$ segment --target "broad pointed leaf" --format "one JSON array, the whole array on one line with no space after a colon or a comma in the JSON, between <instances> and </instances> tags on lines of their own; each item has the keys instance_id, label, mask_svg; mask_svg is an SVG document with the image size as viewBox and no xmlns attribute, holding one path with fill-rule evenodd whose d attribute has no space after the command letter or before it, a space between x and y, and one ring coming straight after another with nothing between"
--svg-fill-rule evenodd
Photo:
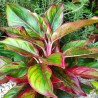
<instances>
[{"instance_id":1,"label":"broad pointed leaf","mask_svg":"<svg viewBox=\"0 0 98 98\"><path fill-rule=\"evenodd\" d=\"M7 15L8 25L11 26L21 26L25 27L26 30L31 37L35 37L40 38L38 37L44 38L44 34L42 30L41 25L38 21L37 18L32 14L34 13L32 13L28 10L24 8L17 5L7 4L7 11L6 9Z\"/></svg>"},{"instance_id":2,"label":"broad pointed leaf","mask_svg":"<svg viewBox=\"0 0 98 98\"><path fill-rule=\"evenodd\" d=\"M29 68L28 73L28 79L29 83L33 89L43 95L51 97L55 97L54 93L53 95L53 90L52 85L50 79L51 75L51 71L47 66L39 64L37 64Z\"/></svg>"},{"instance_id":3,"label":"broad pointed leaf","mask_svg":"<svg viewBox=\"0 0 98 98\"><path fill-rule=\"evenodd\" d=\"M38 55L38 51L37 50L30 42L16 38L8 38L0 42L3 43L6 45L12 46L15 47L14 50L16 48L17 51L17 48L28 52L34 55ZM19 51L20 51L20 50L19 49Z\"/></svg>"},{"instance_id":4,"label":"broad pointed leaf","mask_svg":"<svg viewBox=\"0 0 98 98\"><path fill-rule=\"evenodd\" d=\"M46 11L45 16L46 19L49 23L53 32L62 24L63 20L63 14L64 8L63 4L59 4L57 5L55 4L53 5Z\"/></svg>"},{"instance_id":5,"label":"broad pointed leaf","mask_svg":"<svg viewBox=\"0 0 98 98\"><path fill-rule=\"evenodd\" d=\"M71 73L72 73L76 76L80 76L84 78L89 78L89 79L93 78L98 79L98 71L95 70L95 69L87 67L82 66L78 66L76 67L65 69L67 70Z\"/></svg>"},{"instance_id":6,"label":"broad pointed leaf","mask_svg":"<svg viewBox=\"0 0 98 98\"><path fill-rule=\"evenodd\" d=\"M4 28L6 33L7 33L8 36L13 37L23 37L27 38L30 37L23 26L17 26L15 27L8 27Z\"/></svg>"},{"instance_id":7,"label":"broad pointed leaf","mask_svg":"<svg viewBox=\"0 0 98 98\"><path fill-rule=\"evenodd\" d=\"M25 85L24 82L23 84L19 84L11 89L5 94L3 98L17 98L17 97L19 93Z\"/></svg>"},{"instance_id":8,"label":"broad pointed leaf","mask_svg":"<svg viewBox=\"0 0 98 98\"><path fill-rule=\"evenodd\" d=\"M98 17L94 17L90 19L81 20L75 21L77 22L72 22L66 23L61 26L57 29L55 30L51 38L53 42L58 39L59 39L64 36L75 31L76 30L81 28L85 26L92 25L90 24L98 23Z\"/></svg>"},{"instance_id":9,"label":"broad pointed leaf","mask_svg":"<svg viewBox=\"0 0 98 98\"><path fill-rule=\"evenodd\" d=\"M78 47L82 47L88 44L88 41L84 40L76 40L78 41L73 41L68 43L62 47L62 51L64 51L70 48Z\"/></svg>"},{"instance_id":10,"label":"broad pointed leaf","mask_svg":"<svg viewBox=\"0 0 98 98\"><path fill-rule=\"evenodd\" d=\"M54 53L47 57L46 59L42 58L41 59L43 63L50 65L58 66L59 67L64 68L66 68L64 67L68 65L65 65L64 61L64 57L62 53L58 52L56 53Z\"/></svg>"},{"instance_id":11,"label":"broad pointed leaf","mask_svg":"<svg viewBox=\"0 0 98 98\"><path fill-rule=\"evenodd\" d=\"M36 94L37 94L32 88L28 88L26 89L19 94L18 97L19 98L28 98L26 97L31 98L36 98Z\"/></svg>"},{"instance_id":12,"label":"broad pointed leaf","mask_svg":"<svg viewBox=\"0 0 98 98\"><path fill-rule=\"evenodd\" d=\"M98 54L98 48L94 48L82 47L72 47L74 48L70 48L64 52L65 57L86 57L86 55L89 59L91 55L92 58L92 55L96 54L94 55Z\"/></svg>"},{"instance_id":13,"label":"broad pointed leaf","mask_svg":"<svg viewBox=\"0 0 98 98\"><path fill-rule=\"evenodd\" d=\"M9 50L12 54L11 50L12 51L15 53L17 53L22 56L27 57L32 57L32 54L28 52L25 50L12 46L6 44L5 48L4 46L6 52L7 51L7 49L9 54ZM14 57L15 57L15 56L14 55Z\"/></svg>"},{"instance_id":14,"label":"broad pointed leaf","mask_svg":"<svg viewBox=\"0 0 98 98\"><path fill-rule=\"evenodd\" d=\"M54 75L62 81L64 82L62 82L54 83L54 87L56 87L56 88L64 91L67 92L75 94L82 96L86 96L86 95L83 91L80 86L80 83L77 77L72 73L66 70L65 71L64 73L62 70L56 69L54 71L53 69L53 74L56 74Z\"/></svg>"},{"instance_id":15,"label":"broad pointed leaf","mask_svg":"<svg viewBox=\"0 0 98 98\"><path fill-rule=\"evenodd\" d=\"M26 65L25 67L24 64L21 64L17 62L18 63L14 62L16 63L11 63L7 64L4 66L0 68L0 76L9 74L16 70L19 70L22 69L20 70L27 69Z\"/></svg>"}]
</instances>

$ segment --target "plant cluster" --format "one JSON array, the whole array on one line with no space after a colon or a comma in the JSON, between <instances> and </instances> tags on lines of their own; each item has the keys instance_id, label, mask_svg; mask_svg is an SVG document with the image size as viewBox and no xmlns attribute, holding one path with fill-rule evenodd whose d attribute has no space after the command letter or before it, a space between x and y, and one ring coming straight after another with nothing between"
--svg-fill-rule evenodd
<instances>
[{"instance_id":1,"label":"plant cluster","mask_svg":"<svg viewBox=\"0 0 98 98\"><path fill-rule=\"evenodd\" d=\"M75 65L77 64L70 66L70 64L66 62L68 58L97 58L98 56L98 49L97 47L89 46L89 45L91 41L89 40L79 40L70 42L66 44L62 47L61 45L60 47L60 39L64 36L73 32L76 30L89 25L96 23L98 23L98 17L94 17L89 19L80 20L73 22L63 23L64 5L60 3L61 4L55 4L50 7L43 15L42 17L36 13L32 13L32 12L20 6L11 4L7 4L7 8L6 10L8 25L10 27L1 27L0 29L4 31L8 36L7 38L1 41L0 42L0 43L4 45L5 49L16 53L19 54L18 56L21 59L17 60L13 60L9 58L2 56L0 56L0 78L6 77L9 79L17 82L17 86L13 88L6 94L5 94L4 98L15 98L13 97L22 98L26 98L28 95L28 98L43 98L43 96L49 97L56 98L59 96L59 98L63 98L61 97L66 96L66 92L70 94L70 98L75 95L84 96L86 96L86 94L82 88L87 88L88 86L83 85L79 79L78 77L86 78L91 79L98 79L98 71L85 65L86 66ZM59 94L58 89L60 90L61 94ZM37 95L41 94L39 97Z\"/></svg>"}]
</instances>

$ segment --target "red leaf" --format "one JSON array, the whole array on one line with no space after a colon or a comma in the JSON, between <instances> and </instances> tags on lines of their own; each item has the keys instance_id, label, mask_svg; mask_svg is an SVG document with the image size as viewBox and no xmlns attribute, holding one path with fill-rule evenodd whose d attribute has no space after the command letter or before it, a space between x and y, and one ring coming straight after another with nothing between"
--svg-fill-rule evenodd
<instances>
[{"instance_id":1,"label":"red leaf","mask_svg":"<svg viewBox=\"0 0 98 98\"><path fill-rule=\"evenodd\" d=\"M54 75L51 77L51 78L52 83L55 84L53 83L64 82L62 81Z\"/></svg>"},{"instance_id":2,"label":"red leaf","mask_svg":"<svg viewBox=\"0 0 98 98\"><path fill-rule=\"evenodd\" d=\"M65 86L64 82L58 82L60 83L55 83L53 84L55 88L62 90L66 92L73 93L75 94L72 89L71 87Z\"/></svg>"},{"instance_id":3,"label":"red leaf","mask_svg":"<svg viewBox=\"0 0 98 98\"><path fill-rule=\"evenodd\" d=\"M75 94L81 96L86 96L86 95L83 91L80 86L80 82L77 77L73 74L67 71L66 71L62 73L62 76L60 73L60 75L54 72L55 76L54 74L54 81L52 79L52 82L55 82L53 84L54 87L58 89L62 90L69 93ZM55 78L57 79L57 84L55 81L56 81ZM60 72L61 72L61 71L60 70ZM58 82L58 80L59 80L59 81Z\"/></svg>"},{"instance_id":4,"label":"red leaf","mask_svg":"<svg viewBox=\"0 0 98 98\"><path fill-rule=\"evenodd\" d=\"M68 81L70 86L71 86L74 93L78 95L85 96L87 95L83 92L83 91L80 86L80 82L76 76L72 73L68 71L65 71L65 75L69 76L67 77L66 77Z\"/></svg>"},{"instance_id":5,"label":"red leaf","mask_svg":"<svg viewBox=\"0 0 98 98\"><path fill-rule=\"evenodd\" d=\"M10 80L18 83L23 82L28 82L27 77L25 76L19 78L15 78L7 75L6 77Z\"/></svg>"},{"instance_id":6,"label":"red leaf","mask_svg":"<svg viewBox=\"0 0 98 98\"><path fill-rule=\"evenodd\" d=\"M78 67L71 68L67 68L66 70L72 73L77 76L80 76L84 78L91 78L89 79L93 78L97 78L98 80L98 71L95 70L95 69L87 67L82 66L78 66Z\"/></svg>"}]
</instances>

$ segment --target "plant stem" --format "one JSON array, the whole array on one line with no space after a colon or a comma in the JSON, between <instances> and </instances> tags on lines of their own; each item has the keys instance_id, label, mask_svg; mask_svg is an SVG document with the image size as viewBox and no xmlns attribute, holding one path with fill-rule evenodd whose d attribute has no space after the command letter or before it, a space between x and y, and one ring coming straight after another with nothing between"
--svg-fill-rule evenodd
<instances>
[{"instance_id":1,"label":"plant stem","mask_svg":"<svg viewBox=\"0 0 98 98\"><path fill-rule=\"evenodd\" d=\"M46 47L47 55L48 57L51 53L51 51L52 45L49 43L47 43Z\"/></svg>"}]
</instances>

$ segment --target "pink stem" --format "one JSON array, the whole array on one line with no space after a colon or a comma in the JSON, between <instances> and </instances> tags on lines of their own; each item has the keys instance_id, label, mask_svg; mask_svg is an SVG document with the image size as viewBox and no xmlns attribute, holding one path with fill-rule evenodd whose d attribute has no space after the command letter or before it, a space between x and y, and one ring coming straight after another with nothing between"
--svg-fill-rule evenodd
<instances>
[{"instance_id":1,"label":"pink stem","mask_svg":"<svg viewBox=\"0 0 98 98\"><path fill-rule=\"evenodd\" d=\"M47 43L46 47L47 55L48 56L51 54L52 44L48 43Z\"/></svg>"}]
</instances>

